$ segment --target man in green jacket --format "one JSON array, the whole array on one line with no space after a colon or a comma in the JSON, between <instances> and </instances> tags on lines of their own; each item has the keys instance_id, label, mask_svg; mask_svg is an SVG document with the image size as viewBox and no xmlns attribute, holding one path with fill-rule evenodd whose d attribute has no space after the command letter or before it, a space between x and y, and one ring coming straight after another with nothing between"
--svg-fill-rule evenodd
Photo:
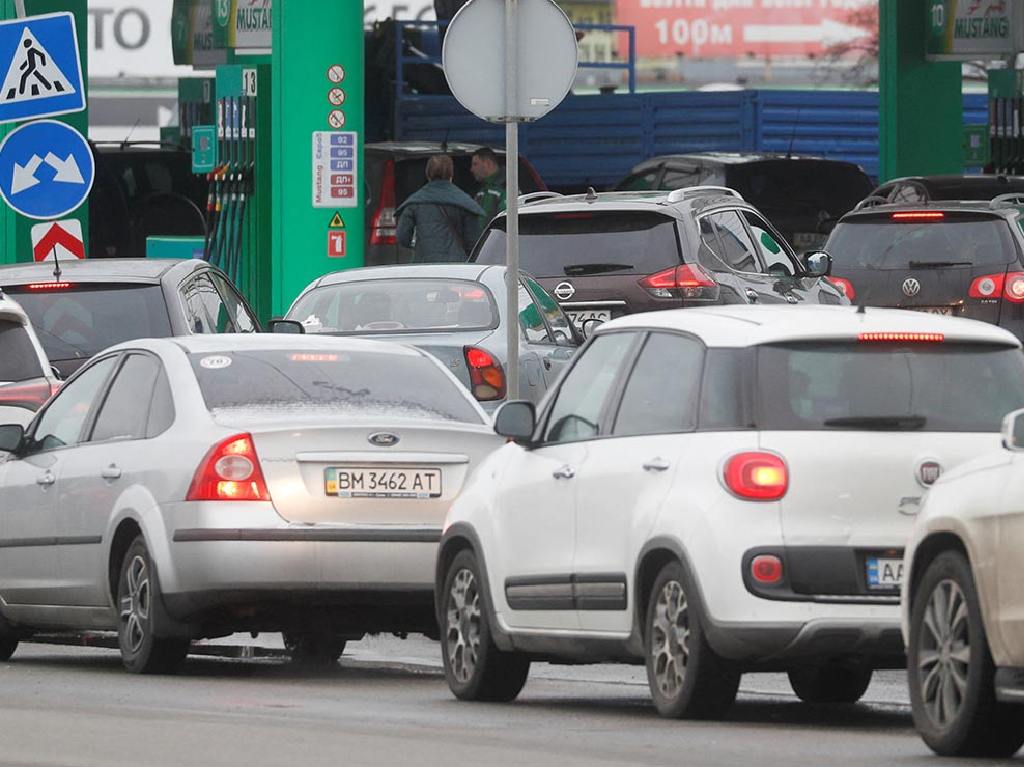
<instances>
[{"instance_id":1,"label":"man in green jacket","mask_svg":"<svg viewBox=\"0 0 1024 767\"><path fill-rule=\"evenodd\" d=\"M477 238L479 217L483 215L481 208L464 192L452 183L454 170L452 158L447 155L434 155L428 160L426 169L427 183L403 202L396 211L398 218L397 239L402 246L414 248L414 263L466 262Z\"/></svg>"},{"instance_id":2,"label":"man in green jacket","mask_svg":"<svg viewBox=\"0 0 1024 767\"><path fill-rule=\"evenodd\" d=\"M481 234L496 215L506 209L507 203L507 191L504 170L499 161L497 154L491 149L487 147L481 147L474 152L471 165L471 171L474 177L481 185L475 197L475 201L482 208L483 212L479 222L479 230Z\"/></svg>"}]
</instances>

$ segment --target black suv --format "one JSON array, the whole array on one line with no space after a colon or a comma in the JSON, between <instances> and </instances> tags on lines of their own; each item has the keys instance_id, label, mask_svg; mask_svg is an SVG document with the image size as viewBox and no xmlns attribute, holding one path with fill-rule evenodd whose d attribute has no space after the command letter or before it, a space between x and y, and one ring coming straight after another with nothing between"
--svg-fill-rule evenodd
<instances>
[{"instance_id":1,"label":"black suv","mask_svg":"<svg viewBox=\"0 0 1024 767\"><path fill-rule=\"evenodd\" d=\"M871 197L856 210L844 216L831 235L826 246L834 260L833 279L854 303L907 309L975 319L998 325L1024 339L1024 218L1024 194L1010 194L988 202L941 202L924 205L876 203Z\"/></svg>"},{"instance_id":2,"label":"black suv","mask_svg":"<svg viewBox=\"0 0 1024 767\"><path fill-rule=\"evenodd\" d=\"M824 254L813 255L806 264L755 208L733 190L715 187L692 187L671 192L609 193L563 196L550 192L524 195L519 224L521 268L534 276L561 304L578 326L589 320L604 321L635 312L715 304L760 303L846 303L841 293L823 277L829 272L829 258ZM504 264L506 259L505 214L496 217L477 244L471 260L484 264Z\"/></svg>"},{"instance_id":3,"label":"black suv","mask_svg":"<svg viewBox=\"0 0 1024 767\"><path fill-rule=\"evenodd\" d=\"M709 152L654 157L635 166L627 177L616 186L618 191L669 190L698 185L717 185L734 189L766 215L798 253L821 248L835 223L870 193L873 184L861 167L853 163L817 157L767 153L723 153Z\"/></svg>"}]
</instances>

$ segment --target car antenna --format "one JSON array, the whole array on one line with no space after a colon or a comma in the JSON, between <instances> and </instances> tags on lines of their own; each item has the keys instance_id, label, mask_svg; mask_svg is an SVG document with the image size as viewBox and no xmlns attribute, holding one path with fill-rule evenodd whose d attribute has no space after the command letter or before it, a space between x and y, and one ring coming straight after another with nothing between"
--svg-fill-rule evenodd
<instances>
[{"instance_id":1,"label":"car antenna","mask_svg":"<svg viewBox=\"0 0 1024 767\"><path fill-rule=\"evenodd\" d=\"M792 159L792 154L798 127L799 127L801 111L802 107L798 106L796 118L793 127L790 140L785 159L790 160Z\"/></svg>"},{"instance_id":2,"label":"car antenna","mask_svg":"<svg viewBox=\"0 0 1024 767\"><path fill-rule=\"evenodd\" d=\"M866 314L866 306L862 303L858 304L858 305L856 313L861 315Z\"/></svg>"},{"instance_id":3,"label":"car antenna","mask_svg":"<svg viewBox=\"0 0 1024 767\"><path fill-rule=\"evenodd\" d=\"M124 150L128 145L129 141L135 130L141 122L141 117L136 120L136 121L124 139L121 144L121 149Z\"/></svg>"},{"instance_id":4,"label":"car antenna","mask_svg":"<svg viewBox=\"0 0 1024 767\"><path fill-rule=\"evenodd\" d=\"M441 143L441 153L446 154L448 153L448 140L450 132L450 126L447 126L445 132L443 139Z\"/></svg>"},{"instance_id":5,"label":"car antenna","mask_svg":"<svg viewBox=\"0 0 1024 767\"><path fill-rule=\"evenodd\" d=\"M597 194L593 186L589 186L586 191L584 199L587 202L595 202L598 198Z\"/></svg>"},{"instance_id":6,"label":"car antenna","mask_svg":"<svg viewBox=\"0 0 1024 767\"><path fill-rule=\"evenodd\" d=\"M59 264L58 249L55 243L52 252L54 259L55 265L54 269L53 274L55 281L59 283L61 280L62 271Z\"/></svg>"}]
</instances>

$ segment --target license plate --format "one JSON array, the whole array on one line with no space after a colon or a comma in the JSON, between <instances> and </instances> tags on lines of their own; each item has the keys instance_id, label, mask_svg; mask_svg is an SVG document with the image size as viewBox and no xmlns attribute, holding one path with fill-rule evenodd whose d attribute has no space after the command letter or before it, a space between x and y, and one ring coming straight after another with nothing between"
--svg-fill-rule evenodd
<instances>
[{"instance_id":1,"label":"license plate","mask_svg":"<svg viewBox=\"0 0 1024 767\"><path fill-rule=\"evenodd\" d=\"M866 571L868 588L874 590L895 590L901 587L903 579L903 558L888 558L869 556L866 560Z\"/></svg>"},{"instance_id":2,"label":"license plate","mask_svg":"<svg viewBox=\"0 0 1024 767\"><path fill-rule=\"evenodd\" d=\"M596 320L600 322L606 322L612 319L611 310L592 310L582 311L566 310L566 313L577 328L582 329L583 323L589 320Z\"/></svg>"},{"instance_id":3,"label":"license plate","mask_svg":"<svg viewBox=\"0 0 1024 767\"><path fill-rule=\"evenodd\" d=\"M442 478L440 469L387 468L354 466L350 467L329 468L325 472L325 491L327 495L342 498L404 498L421 499L436 498L442 496Z\"/></svg>"},{"instance_id":4,"label":"license plate","mask_svg":"<svg viewBox=\"0 0 1024 767\"><path fill-rule=\"evenodd\" d=\"M951 306L922 306L916 307L906 307L910 310L925 313L946 316L953 316L955 313L955 307Z\"/></svg>"}]
</instances>

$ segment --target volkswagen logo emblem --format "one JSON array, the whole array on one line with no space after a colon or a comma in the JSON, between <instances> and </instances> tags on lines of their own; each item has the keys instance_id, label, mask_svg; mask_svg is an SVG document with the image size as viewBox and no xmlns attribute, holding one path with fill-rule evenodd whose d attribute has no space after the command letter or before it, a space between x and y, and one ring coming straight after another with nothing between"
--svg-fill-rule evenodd
<instances>
[{"instance_id":1,"label":"volkswagen logo emblem","mask_svg":"<svg viewBox=\"0 0 1024 767\"><path fill-rule=\"evenodd\" d=\"M389 447L393 446L399 442L400 438L396 435L384 432L379 432L373 434L368 437L368 441L375 446L385 447Z\"/></svg>"},{"instance_id":2,"label":"volkswagen logo emblem","mask_svg":"<svg viewBox=\"0 0 1024 767\"><path fill-rule=\"evenodd\" d=\"M908 297L915 297L920 293L921 285L917 278L909 277L902 283L902 292Z\"/></svg>"},{"instance_id":3,"label":"volkswagen logo emblem","mask_svg":"<svg viewBox=\"0 0 1024 767\"><path fill-rule=\"evenodd\" d=\"M564 301L572 298L575 294L576 290L572 284L568 282L562 282L556 286L553 292L557 298Z\"/></svg>"},{"instance_id":4,"label":"volkswagen logo emblem","mask_svg":"<svg viewBox=\"0 0 1024 767\"><path fill-rule=\"evenodd\" d=\"M931 487L941 477L943 470L941 465L938 461L932 460L925 460L919 464L917 472L917 481L925 488Z\"/></svg>"}]
</instances>

